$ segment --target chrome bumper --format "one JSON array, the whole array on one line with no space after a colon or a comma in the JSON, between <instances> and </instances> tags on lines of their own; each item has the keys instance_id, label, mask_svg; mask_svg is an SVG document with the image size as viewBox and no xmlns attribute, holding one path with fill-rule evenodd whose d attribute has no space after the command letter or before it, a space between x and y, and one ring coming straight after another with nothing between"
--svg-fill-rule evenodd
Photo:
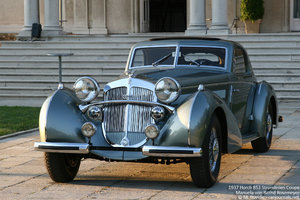
<instances>
[{"instance_id":1,"label":"chrome bumper","mask_svg":"<svg viewBox=\"0 0 300 200\"><path fill-rule=\"evenodd\" d=\"M202 149L200 148L182 147L177 147L159 146L144 146L142 149L143 156L144 155L148 156L161 157L201 157L202 155Z\"/></svg>"},{"instance_id":2,"label":"chrome bumper","mask_svg":"<svg viewBox=\"0 0 300 200\"><path fill-rule=\"evenodd\" d=\"M88 154L89 152L89 144L83 143L63 143L45 142L35 142L34 145L34 150L39 151L47 152L64 153L69 153L84 154Z\"/></svg>"},{"instance_id":3,"label":"chrome bumper","mask_svg":"<svg viewBox=\"0 0 300 200\"><path fill-rule=\"evenodd\" d=\"M129 151L142 152L142 154L146 156L163 157L202 157L202 148L180 147L158 146L145 146L141 148L135 148L117 147L119 148L111 147L92 147L94 146L89 147L89 144L83 143L66 143L46 142L34 142L34 150L46 152L65 153L87 154L90 152L90 148L93 150L99 150L122 151Z\"/></svg>"}]
</instances>

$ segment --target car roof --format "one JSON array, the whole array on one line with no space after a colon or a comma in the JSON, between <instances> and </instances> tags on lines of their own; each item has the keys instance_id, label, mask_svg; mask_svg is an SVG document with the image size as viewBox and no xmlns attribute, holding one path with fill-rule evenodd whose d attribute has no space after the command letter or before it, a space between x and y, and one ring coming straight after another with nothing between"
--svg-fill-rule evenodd
<instances>
[{"instance_id":1,"label":"car roof","mask_svg":"<svg viewBox=\"0 0 300 200\"><path fill-rule=\"evenodd\" d=\"M204 46L202 45L213 46L228 47L236 45L241 46L237 43L232 41L224 40L219 38L203 37L166 37L162 38L154 38L146 41L140 42L134 45L133 48L145 47L145 46L149 47L154 46L160 46L162 45L169 46L188 45L186 46L193 45L197 45Z\"/></svg>"}]
</instances>

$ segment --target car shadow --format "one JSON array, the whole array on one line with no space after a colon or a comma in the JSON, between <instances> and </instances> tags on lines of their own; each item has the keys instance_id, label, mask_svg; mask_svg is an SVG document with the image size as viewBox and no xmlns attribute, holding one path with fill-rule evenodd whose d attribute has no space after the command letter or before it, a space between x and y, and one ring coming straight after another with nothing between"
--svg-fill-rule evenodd
<instances>
[{"instance_id":1,"label":"car shadow","mask_svg":"<svg viewBox=\"0 0 300 200\"><path fill-rule=\"evenodd\" d=\"M167 181L151 180L151 181L144 179L142 180L124 179L121 177L112 177L106 176L108 177L98 176L94 177L86 176L79 176L81 177L77 177L81 180L74 180L69 184L78 185L94 186L109 187L124 188L139 189L160 190L179 191L194 192L198 192L202 190L206 190L203 188L197 188L192 182L180 181ZM130 177L125 177L128 178L132 178Z\"/></svg>"},{"instance_id":2,"label":"car shadow","mask_svg":"<svg viewBox=\"0 0 300 200\"><path fill-rule=\"evenodd\" d=\"M236 194L233 186L238 185L238 187L249 186L250 184L243 184L243 178L241 175L241 182L225 183L221 181L239 167L234 160L237 159L231 156L247 155L256 157L257 156L280 156L281 160L296 162L295 158L300 156L300 150L285 150L271 149L267 152L263 153L256 153L251 149L246 149L244 148L228 156L224 156L221 166L220 175L219 177L221 182L219 182L209 189L199 188L194 185L189 174L188 165L184 169L183 166L181 175L176 169L171 169L165 172L167 177L167 173L179 173L179 175L171 176L169 179L163 176L158 176L157 174L153 176L150 174L153 169L149 168L146 172L147 175L139 174L129 174L113 175L108 174L104 175L97 175L98 172L91 175L83 174L79 174L74 181L68 184L94 186L113 187L124 188L147 189L174 191L197 192L204 192L206 193L212 191L215 193L228 194ZM266 188L270 187L274 184L251 184L255 188L259 188L263 186ZM299 172L295 171L290 173L289 176L299 176ZM162 166L164 169L172 166ZM291 184L288 180L285 184ZM285 179L280 182L284 183ZM119 173L123 171L120 169Z\"/></svg>"}]
</instances>

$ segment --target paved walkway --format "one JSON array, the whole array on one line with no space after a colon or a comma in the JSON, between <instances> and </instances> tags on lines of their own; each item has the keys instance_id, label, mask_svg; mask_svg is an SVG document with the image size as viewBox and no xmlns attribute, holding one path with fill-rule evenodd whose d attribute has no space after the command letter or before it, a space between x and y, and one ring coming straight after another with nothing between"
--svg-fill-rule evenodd
<instances>
[{"instance_id":1,"label":"paved walkway","mask_svg":"<svg viewBox=\"0 0 300 200\"><path fill-rule=\"evenodd\" d=\"M54 183L47 175L43 160L43 153L33 151L33 143L39 140L38 132L21 136L0 140L0 200L13 199L78 199L82 200L89 199L170 199L174 200L191 199L264 199L293 198L299 199L300 175L300 104L282 103L280 107L280 112L285 118L285 122L281 123L279 128L275 129L272 148L269 152L260 154L254 153L249 145L245 145L243 149L234 154L227 154L222 157L221 171L218 184L208 189L196 188L191 181L187 164L165 165L106 162L89 159L83 161L75 181L65 184Z\"/></svg>"}]
</instances>

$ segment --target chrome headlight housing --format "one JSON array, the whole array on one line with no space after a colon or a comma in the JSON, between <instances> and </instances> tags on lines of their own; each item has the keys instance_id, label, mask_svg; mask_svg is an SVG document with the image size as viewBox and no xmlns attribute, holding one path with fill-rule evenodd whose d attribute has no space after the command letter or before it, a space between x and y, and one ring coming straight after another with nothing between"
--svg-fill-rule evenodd
<instances>
[{"instance_id":1,"label":"chrome headlight housing","mask_svg":"<svg viewBox=\"0 0 300 200\"><path fill-rule=\"evenodd\" d=\"M156 106L152 108L151 111L151 115L154 120L159 121L163 119L165 115L165 111L163 107L157 106Z\"/></svg>"},{"instance_id":2,"label":"chrome headlight housing","mask_svg":"<svg viewBox=\"0 0 300 200\"><path fill-rule=\"evenodd\" d=\"M159 80L158 81L155 86L155 93L157 97L161 102L166 103L170 103L175 101L178 97L180 93L181 88L179 84L175 79L169 77L165 77Z\"/></svg>"},{"instance_id":3,"label":"chrome headlight housing","mask_svg":"<svg viewBox=\"0 0 300 200\"><path fill-rule=\"evenodd\" d=\"M73 88L77 97L82 101L85 102L89 102L95 99L98 95L100 91L100 89L99 85L96 80L90 77L82 77L78 79L76 79L78 80L74 83Z\"/></svg>"},{"instance_id":4,"label":"chrome headlight housing","mask_svg":"<svg viewBox=\"0 0 300 200\"><path fill-rule=\"evenodd\" d=\"M102 120L103 116L103 112L102 108L100 108L96 106L92 106L87 110L87 114L89 118L96 121L97 120L103 121Z\"/></svg>"}]
</instances>

